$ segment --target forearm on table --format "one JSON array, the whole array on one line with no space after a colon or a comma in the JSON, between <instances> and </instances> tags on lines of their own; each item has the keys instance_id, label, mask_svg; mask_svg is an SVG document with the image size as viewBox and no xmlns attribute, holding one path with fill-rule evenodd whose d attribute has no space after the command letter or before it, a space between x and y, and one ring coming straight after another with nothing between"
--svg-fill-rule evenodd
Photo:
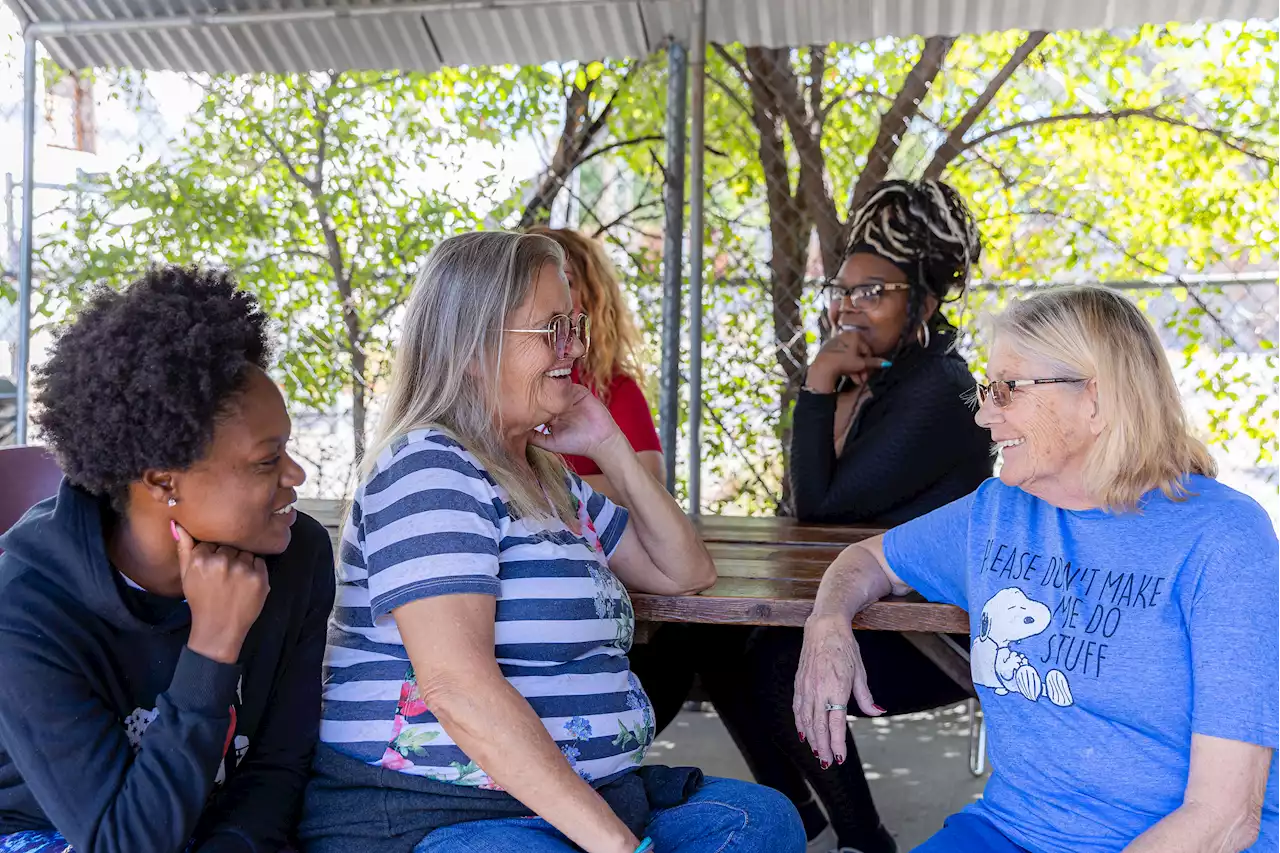
<instances>
[{"instance_id":1,"label":"forearm on table","mask_svg":"<svg viewBox=\"0 0 1280 853\"><path fill-rule=\"evenodd\" d=\"M601 797L573 770L528 702L509 684L494 664L492 669L478 674L474 668L435 674L420 686L424 699L454 742L505 790L589 853L630 853L638 842Z\"/></svg>"},{"instance_id":2,"label":"forearm on table","mask_svg":"<svg viewBox=\"0 0 1280 853\"><path fill-rule=\"evenodd\" d=\"M1227 853L1238 853L1249 848L1256 841L1259 829L1260 807L1252 810L1252 816L1244 810L1237 814L1228 815L1203 804L1185 803L1146 831L1125 848L1125 853Z\"/></svg>"},{"instance_id":3,"label":"forearm on table","mask_svg":"<svg viewBox=\"0 0 1280 853\"><path fill-rule=\"evenodd\" d=\"M813 613L814 617L837 616L850 621L866 606L891 594L904 594L909 589L884 569L872 550L860 543L845 549L824 573L815 601Z\"/></svg>"},{"instance_id":4,"label":"forearm on table","mask_svg":"<svg viewBox=\"0 0 1280 853\"><path fill-rule=\"evenodd\" d=\"M597 463L618 493L614 501L630 510L630 523L650 559L665 576L679 584L695 590L704 588L715 581L714 563L695 529L677 503L647 470L637 455L623 440L615 452L604 453Z\"/></svg>"}]
</instances>

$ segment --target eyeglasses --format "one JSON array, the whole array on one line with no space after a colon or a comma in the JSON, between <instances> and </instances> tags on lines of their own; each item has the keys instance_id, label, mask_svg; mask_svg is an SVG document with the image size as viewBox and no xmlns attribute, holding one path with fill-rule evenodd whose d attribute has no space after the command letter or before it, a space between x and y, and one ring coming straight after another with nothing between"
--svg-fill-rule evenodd
<instances>
[{"instance_id":1,"label":"eyeglasses","mask_svg":"<svg viewBox=\"0 0 1280 853\"><path fill-rule=\"evenodd\" d=\"M866 311L875 309L879 304L885 291L910 290L910 284L905 282L884 282L844 285L828 280L823 286L830 303L842 303L847 301L853 308Z\"/></svg>"},{"instance_id":2,"label":"eyeglasses","mask_svg":"<svg viewBox=\"0 0 1280 853\"><path fill-rule=\"evenodd\" d=\"M999 380L984 384L980 382L976 383L975 390L975 398L978 405L984 405L988 398L992 399L997 407L1002 408L1007 407L1012 401L1014 390L1021 387L1048 384L1088 382L1083 378L1046 378L1042 379Z\"/></svg>"},{"instance_id":3,"label":"eyeglasses","mask_svg":"<svg viewBox=\"0 0 1280 853\"><path fill-rule=\"evenodd\" d=\"M583 313L574 318L566 314L556 314L549 321L546 327L539 329L504 329L505 333L540 334L545 335L549 346L553 349L558 359L563 359L568 351L573 337L582 343L584 354L590 345L590 322L587 314Z\"/></svg>"}]
</instances>

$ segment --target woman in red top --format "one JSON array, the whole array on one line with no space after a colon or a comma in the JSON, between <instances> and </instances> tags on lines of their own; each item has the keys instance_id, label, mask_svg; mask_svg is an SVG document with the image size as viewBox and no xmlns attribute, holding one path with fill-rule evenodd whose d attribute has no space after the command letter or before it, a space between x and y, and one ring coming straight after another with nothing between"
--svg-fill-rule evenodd
<instances>
[{"instance_id":1,"label":"woman in red top","mask_svg":"<svg viewBox=\"0 0 1280 853\"><path fill-rule=\"evenodd\" d=\"M573 380L587 387L605 404L647 470L660 482L665 478L662 450L649 405L641 388L643 377L637 358L642 339L624 299L613 266L599 243L573 230L536 226L529 231L551 238L561 246L565 255L565 270L574 303L574 315L585 313L590 319L590 346L586 355L574 365ZM615 497L608 481L591 459L567 455L567 465L596 491Z\"/></svg>"}]
</instances>

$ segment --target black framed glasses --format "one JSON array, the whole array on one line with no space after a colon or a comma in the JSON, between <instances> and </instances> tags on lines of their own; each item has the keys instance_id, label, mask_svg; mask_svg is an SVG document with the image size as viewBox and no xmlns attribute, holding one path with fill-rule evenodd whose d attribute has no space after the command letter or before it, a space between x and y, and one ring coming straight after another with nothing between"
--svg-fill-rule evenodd
<instances>
[{"instance_id":1,"label":"black framed glasses","mask_svg":"<svg viewBox=\"0 0 1280 853\"><path fill-rule=\"evenodd\" d=\"M590 322L587 314L582 313L573 318L567 314L555 314L544 328L536 329L504 329L505 332L527 334L544 334L549 345L553 349L558 359L563 359L567 354L572 339L576 337L583 345L584 356L590 345Z\"/></svg>"},{"instance_id":2,"label":"black framed glasses","mask_svg":"<svg viewBox=\"0 0 1280 853\"><path fill-rule=\"evenodd\" d=\"M855 309L866 311L875 309L880 303L883 294L890 291L909 290L911 285L906 282L881 282L844 285L829 279L822 287L827 298L832 304L847 305Z\"/></svg>"},{"instance_id":3,"label":"black framed glasses","mask_svg":"<svg viewBox=\"0 0 1280 853\"><path fill-rule=\"evenodd\" d=\"M997 407L1002 408L1007 407L1012 401L1013 393L1017 388L1037 385L1067 383L1077 383L1090 381L1084 378L1061 378L1052 378L1009 380L999 380L988 383L975 383L975 400L979 406L984 405L988 398L992 399Z\"/></svg>"}]
</instances>

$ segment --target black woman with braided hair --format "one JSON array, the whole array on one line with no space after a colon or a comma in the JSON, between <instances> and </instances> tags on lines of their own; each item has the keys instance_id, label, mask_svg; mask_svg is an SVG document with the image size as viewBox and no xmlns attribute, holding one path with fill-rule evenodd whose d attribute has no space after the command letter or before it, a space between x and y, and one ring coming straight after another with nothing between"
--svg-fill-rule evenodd
<instances>
[{"instance_id":1,"label":"black woman with braided hair","mask_svg":"<svg viewBox=\"0 0 1280 853\"><path fill-rule=\"evenodd\" d=\"M975 220L963 198L943 182L886 181L873 190L853 215L845 259L827 287L832 335L811 364L794 410L791 475L796 517L805 522L896 526L968 494L991 475L993 459L988 433L977 426L963 396L975 382L964 359L954 349L956 330L939 311L942 304L962 295L982 250ZM783 791L801 811L813 853L854 850L860 853L889 853L897 847L878 816L850 731L847 751L834 765L820 766L795 731L791 703L803 631L788 628L726 629L699 631L717 666L700 665L699 673L724 723L739 746L757 782ZM873 694L889 714L914 712L965 700L967 693L897 633L857 632Z\"/></svg>"}]
</instances>

